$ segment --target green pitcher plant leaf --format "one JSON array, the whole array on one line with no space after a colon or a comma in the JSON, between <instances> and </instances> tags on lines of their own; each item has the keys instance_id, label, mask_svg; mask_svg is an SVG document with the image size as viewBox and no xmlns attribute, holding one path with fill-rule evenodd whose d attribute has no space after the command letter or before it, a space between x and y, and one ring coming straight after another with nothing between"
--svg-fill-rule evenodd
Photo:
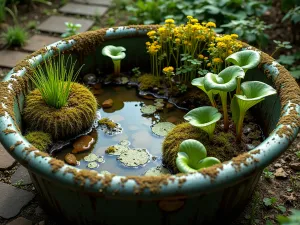
<instances>
[{"instance_id":1,"label":"green pitcher plant leaf","mask_svg":"<svg viewBox=\"0 0 300 225\"><path fill-rule=\"evenodd\" d=\"M259 53L257 51L249 50L243 50L245 51L240 51L232 54L225 59L226 62L229 62L241 67L245 72L249 69L251 69L257 67L259 63L261 58ZM244 75L243 77L240 78L244 78Z\"/></svg>"},{"instance_id":2,"label":"green pitcher plant leaf","mask_svg":"<svg viewBox=\"0 0 300 225\"><path fill-rule=\"evenodd\" d=\"M106 45L102 50L102 55L110 57L113 61L114 65L114 73L115 75L119 75L120 73L120 68L121 60L125 58L126 56L125 52L123 52L127 50L124 47L120 46Z\"/></svg>"},{"instance_id":3,"label":"green pitcher plant leaf","mask_svg":"<svg viewBox=\"0 0 300 225\"><path fill-rule=\"evenodd\" d=\"M276 94L276 90L272 87L262 82L256 81L249 81L241 84L241 89L243 93L243 95L235 95L232 100L231 104L232 118L236 125L237 136L237 140L240 141L241 140L242 130L243 121L247 110L258 103L264 100L265 97Z\"/></svg>"},{"instance_id":4,"label":"green pitcher plant leaf","mask_svg":"<svg viewBox=\"0 0 300 225\"><path fill-rule=\"evenodd\" d=\"M188 112L184 117L184 119L188 121L192 126L198 127L208 133L209 139L211 139L215 128L216 122L220 120L221 116L221 115L215 107L209 106L205 106L197 108L196 108Z\"/></svg>"},{"instance_id":5,"label":"green pitcher plant leaf","mask_svg":"<svg viewBox=\"0 0 300 225\"><path fill-rule=\"evenodd\" d=\"M209 91L212 90L218 91L220 95L222 104L224 119L224 129L226 132L229 128L229 121L227 109L227 93L233 91L237 86L237 82L236 78L238 77L242 77L244 76L244 72L242 68L238 66L230 66L221 71L218 75L210 73L206 74L205 78L204 79L204 85L205 89Z\"/></svg>"},{"instance_id":6,"label":"green pitcher plant leaf","mask_svg":"<svg viewBox=\"0 0 300 225\"><path fill-rule=\"evenodd\" d=\"M206 93L213 107L216 107L216 103L214 99L214 94L216 94L219 92L214 92L213 90L207 91L204 86L204 77L199 77L201 78L197 78L193 79L191 83L192 85L197 87Z\"/></svg>"},{"instance_id":7,"label":"green pitcher plant leaf","mask_svg":"<svg viewBox=\"0 0 300 225\"><path fill-rule=\"evenodd\" d=\"M195 172L203 168L204 168L220 163L220 162L217 158L211 157L205 157L207 156L207 152L205 146L200 142L196 140L191 139L187 139L181 143L179 147L179 151L176 160L176 164L179 171L184 173Z\"/></svg>"}]
</instances>

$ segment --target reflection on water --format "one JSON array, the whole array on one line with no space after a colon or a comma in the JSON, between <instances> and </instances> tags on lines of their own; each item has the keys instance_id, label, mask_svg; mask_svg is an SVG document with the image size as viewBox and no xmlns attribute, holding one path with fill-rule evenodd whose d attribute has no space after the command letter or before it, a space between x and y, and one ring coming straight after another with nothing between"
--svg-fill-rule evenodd
<instances>
[{"instance_id":1,"label":"reflection on water","mask_svg":"<svg viewBox=\"0 0 300 225\"><path fill-rule=\"evenodd\" d=\"M75 155L80 164L77 168L82 168L87 169L88 162L84 161L83 158L91 153L95 154L99 157L103 156L105 163L99 163L99 166L93 170L101 171L105 170L118 175L142 175L151 168L162 164L161 155L161 146L163 141L163 137L159 137L152 133L150 126L158 122L165 122L167 121L175 123L182 122L183 115L187 112L174 108L170 110L165 108L162 112L157 112L153 115L149 116L143 116L140 110L142 105L153 105L155 100L149 100L138 97L134 88L130 89L121 86L115 87L109 86L111 87L104 87L101 95L96 95L99 106L98 110L100 113L102 118L106 117L122 125L123 132L114 136L110 136L104 133L99 127L92 131L89 135L93 137L96 141L91 150L81 153ZM151 155L151 160L146 165L134 168L125 167L122 163L118 161L116 156L110 155L105 153L105 150L110 146L118 144L121 140L128 140L131 144L130 148L146 148ZM63 160L64 156L73 150L73 146L67 146L55 156ZM108 109L102 109L101 104L103 101L110 98L113 99L114 103L113 107Z\"/></svg>"}]
</instances>

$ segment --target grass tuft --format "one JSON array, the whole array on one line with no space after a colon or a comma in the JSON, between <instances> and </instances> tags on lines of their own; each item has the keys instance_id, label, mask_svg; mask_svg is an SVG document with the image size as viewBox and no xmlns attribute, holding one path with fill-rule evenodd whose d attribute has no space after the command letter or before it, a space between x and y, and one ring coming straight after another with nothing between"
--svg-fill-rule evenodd
<instances>
[{"instance_id":1,"label":"grass tuft","mask_svg":"<svg viewBox=\"0 0 300 225\"><path fill-rule=\"evenodd\" d=\"M28 38L28 34L26 30L21 27L17 25L15 26L9 27L6 32L4 32L1 36L5 44L9 46L23 46L27 40Z\"/></svg>"},{"instance_id":2,"label":"grass tuft","mask_svg":"<svg viewBox=\"0 0 300 225\"><path fill-rule=\"evenodd\" d=\"M56 61L53 61L50 57L50 59L44 61L44 69L40 64L34 69L33 74L30 78L41 94L43 99L49 107L50 106L59 109L66 105L69 97L70 92L72 88L72 84L76 79L82 67L82 66L78 69L76 73L74 73L74 70L76 62L72 63L72 61L69 56L65 63L64 55L59 54Z\"/></svg>"}]
</instances>

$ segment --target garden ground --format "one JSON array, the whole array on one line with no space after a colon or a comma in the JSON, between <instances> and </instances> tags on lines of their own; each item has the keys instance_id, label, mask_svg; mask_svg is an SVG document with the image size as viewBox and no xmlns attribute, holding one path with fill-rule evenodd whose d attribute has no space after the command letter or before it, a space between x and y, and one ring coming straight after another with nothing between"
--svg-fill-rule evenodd
<instances>
[{"instance_id":1,"label":"garden ground","mask_svg":"<svg viewBox=\"0 0 300 225\"><path fill-rule=\"evenodd\" d=\"M55 0L51 6L43 5L37 5L29 11L25 6L18 7L19 23L29 30L30 38L25 46L21 48L8 48L2 43L0 43L0 74L5 75L18 61L22 59L31 52L39 49L45 45L52 43L60 39L60 34L65 33L65 27L64 22L82 23L81 32L92 29L125 24L127 19L127 13L124 11L116 13L117 8L113 7L111 2L106 0L93 1L89 0L84 1L80 0L69 1L66 5L60 5L61 1ZM233 222L233 225L264 225L277 224L277 215L289 215L292 209L300 209L300 138L299 134L295 141L285 153L265 170L260 179L259 183L251 200L244 211L237 220ZM47 224L51 225L58 224L55 218L50 218L39 205L37 201L36 193L26 169L20 165L0 146L0 224ZM291 32L292 27L285 24L280 23L283 14L278 8L278 3L274 3L272 8L265 13L263 17L264 21L271 21L275 25L272 31L268 31L271 40L279 40L283 41L296 39L299 40L299 36L294 37ZM8 16L6 22L0 25L1 32L14 23ZM275 47L271 45L265 50L271 53ZM293 53L299 50L299 46L289 50ZM11 196L9 203L4 196ZM97 3L95 6L92 2ZM93 10L97 7L97 11Z\"/></svg>"}]
</instances>

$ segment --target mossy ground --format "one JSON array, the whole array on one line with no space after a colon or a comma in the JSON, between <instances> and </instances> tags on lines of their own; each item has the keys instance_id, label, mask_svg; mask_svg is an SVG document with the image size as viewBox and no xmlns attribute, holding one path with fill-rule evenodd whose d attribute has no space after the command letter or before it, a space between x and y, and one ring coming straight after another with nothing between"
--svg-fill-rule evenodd
<instances>
[{"instance_id":1,"label":"mossy ground","mask_svg":"<svg viewBox=\"0 0 300 225\"><path fill-rule=\"evenodd\" d=\"M178 172L176 165L176 159L179 148L181 142L187 139L194 139L200 141L206 148L207 152L207 156L211 156L217 158L222 162L229 160L234 157L243 152L246 152L246 147L243 143L239 144L236 143L235 134L231 130L227 133L222 131L222 129L218 126L216 127L215 134L213 137L213 140L209 141L208 136L205 132L196 127L194 127L188 123L183 123L176 126L166 137L163 143L163 160L169 168L173 170L174 172Z\"/></svg>"},{"instance_id":2,"label":"mossy ground","mask_svg":"<svg viewBox=\"0 0 300 225\"><path fill-rule=\"evenodd\" d=\"M69 98L66 106L59 109L54 108L47 105L43 99L41 94L39 90L37 89L34 90L26 96L26 100L23 115L24 120L29 130L38 130L47 133L51 134L53 139L62 139L80 134L83 131L91 126L95 118L97 107L97 102L93 94L87 88L82 85L77 83L73 83Z\"/></svg>"},{"instance_id":3,"label":"mossy ground","mask_svg":"<svg viewBox=\"0 0 300 225\"><path fill-rule=\"evenodd\" d=\"M159 87L161 86L160 82L160 78L152 75L150 74L146 74L142 75L142 76L138 78L139 85L139 89L142 90L146 90L151 89L155 87Z\"/></svg>"},{"instance_id":4,"label":"mossy ground","mask_svg":"<svg viewBox=\"0 0 300 225\"><path fill-rule=\"evenodd\" d=\"M52 139L50 134L39 131L32 131L34 132L29 132L25 137L28 141L29 142L39 150L45 152L50 144L52 143Z\"/></svg>"},{"instance_id":5,"label":"mossy ground","mask_svg":"<svg viewBox=\"0 0 300 225\"><path fill-rule=\"evenodd\" d=\"M117 124L108 118L103 118L98 121L99 125L106 125L108 129L115 129L117 126Z\"/></svg>"}]
</instances>

